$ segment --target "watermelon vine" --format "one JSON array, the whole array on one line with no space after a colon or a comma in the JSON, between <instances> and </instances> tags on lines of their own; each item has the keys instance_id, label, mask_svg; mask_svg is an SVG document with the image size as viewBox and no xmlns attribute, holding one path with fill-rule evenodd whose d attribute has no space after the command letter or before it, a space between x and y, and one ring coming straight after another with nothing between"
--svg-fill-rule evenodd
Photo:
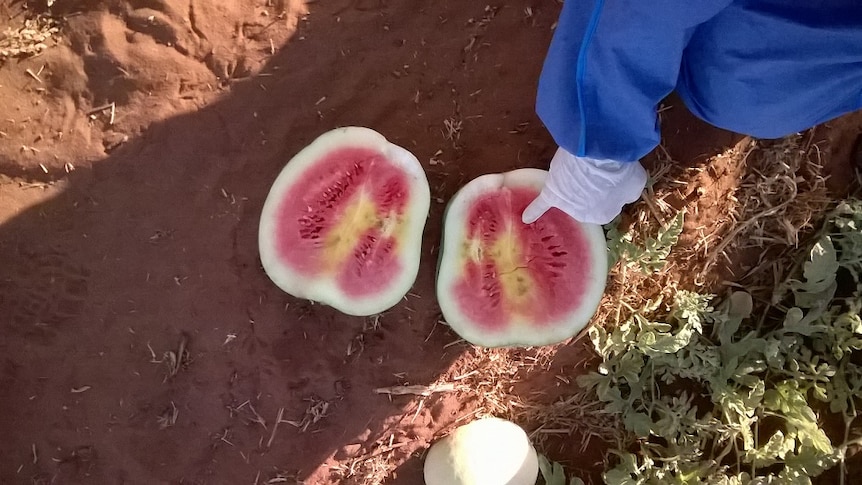
<instances>
[{"instance_id":1,"label":"watermelon vine","mask_svg":"<svg viewBox=\"0 0 862 485\"><path fill-rule=\"evenodd\" d=\"M826 470L840 464L843 484L845 455L849 446L862 442L862 438L852 434L862 393L862 368L856 353L862 346L862 201L852 200L840 204L830 215L795 276L777 287L771 302L756 304L750 294L739 290L721 298L684 291L677 292L672 302L652 301L615 328L591 327L590 339L603 360L598 371L580 377L579 384L589 389L605 405L604 412L620 414L626 429L640 438L629 449L616 451L616 464L602 475L608 485L675 484L806 484ZM843 436L827 435L823 420L829 415L844 423ZM668 239L676 241L675 227L671 228ZM659 263L651 260L645 271Z\"/></svg>"}]
</instances>

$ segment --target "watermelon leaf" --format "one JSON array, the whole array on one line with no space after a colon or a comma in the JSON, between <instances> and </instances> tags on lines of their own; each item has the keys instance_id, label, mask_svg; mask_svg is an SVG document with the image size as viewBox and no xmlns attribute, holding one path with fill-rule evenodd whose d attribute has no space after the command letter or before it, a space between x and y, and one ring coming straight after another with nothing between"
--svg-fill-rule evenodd
<instances>
[{"instance_id":1,"label":"watermelon leaf","mask_svg":"<svg viewBox=\"0 0 862 485\"><path fill-rule=\"evenodd\" d=\"M578 383L596 394L603 403L603 412L615 414L622 426L637 438L622 444L616 461L604 474L605 483L630 485L651 483L744 485L773 483L810 484L812 478L840 462L855 439L833 445L834 435L827 435L815 409L838 413L851 428L862 400L862 365L858 361L862 338L862 200L840 204L798 263L777 289L776 298L769 304L741 291L730 292L722 301L708 295L671 289L673 303L669 309L651 300L638 309L621 302L628 313L619 325L593 326L589 336L603 360L597 372L578 379ZM632 265L632 255L648 260L646 248L636 248L632 234L618 235L617 251ZM763 436L765 419L771 434ZM629 452L639 443L638 453Z\"/></svg>"},{"instance_id":2,"label":"watermelon leaf","mask_svg":"<svg viewBox=\"0 0 862 485\"><path fill-rule=\"evenodd\" d=\"M620 218L616 219L606 226L609 257L609 263L611 267L621 261L628 267L637 268L645 274L652 274L662 269L673 247L678 243L679 237L683 229L685 212L680 210L674 218L660 228L655 237L645 237L641 245L634 243L635 235L630 232L623 233L619 230Z\"/></svg>"}]
</instances>

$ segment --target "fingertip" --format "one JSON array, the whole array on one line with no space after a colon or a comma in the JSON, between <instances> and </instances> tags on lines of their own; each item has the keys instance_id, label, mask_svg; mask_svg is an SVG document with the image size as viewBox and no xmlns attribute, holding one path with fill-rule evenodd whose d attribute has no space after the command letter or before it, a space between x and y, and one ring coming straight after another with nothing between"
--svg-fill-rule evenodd
<instances>
[{"instance_id":1,"label":"fingertip","mask_svg":"<svg viewBox=\"0 0 862 485\"><path fill-rule=\"evenodd\" d=\"M544 214L549 208L540 202L541 201L536 200L529 205L525 208L522 214L522 222L525 224L531 224Z\"/></svg>"}]
</instances>

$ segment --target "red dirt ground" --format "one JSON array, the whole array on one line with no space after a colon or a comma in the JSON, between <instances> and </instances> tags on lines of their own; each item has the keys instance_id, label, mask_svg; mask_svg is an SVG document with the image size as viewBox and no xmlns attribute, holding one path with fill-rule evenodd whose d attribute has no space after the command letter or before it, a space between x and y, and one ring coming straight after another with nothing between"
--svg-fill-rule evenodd
<instances>
[{"instance_id":1,"label":"red dirt ground","mask_svg":"<svg viewBox=\"0 0 862 485\"><path fill-rule=\"evenodd\" d=\"M464 182L482 174L529 166L546 167L555 147L533 111L537 79L559 7L558 1L525 0L492 4L446 0L436 2L247 0L59 0L54 12L68 16L58 43L39 56L0 64L0 405L0 483L260 483L291 476L312 484L349 483L336 468L384 441L396 446L392 459L405 463L391 476L391 483L421 483L421 450L475 407L452 396L428 399L418 413L413 397L377 395L375 387L431 383L468 349L440 325L432 286L443 204ZM343 125L369 126L416 154L427 170L434 200L425 236L422 267L411 297L381 317L378 324L285 296L269 281L259 265L256 236L258 215L270 184L287 160L320 133ZM669 152L684 163L698 163L734 142L734 135L699 124L676 102L663 123ZM26 4L0 4L0 29L20 23ZM555 456L594 474L604 450L595 447L586 458ZM561 353L553 368L570 370L585 354L574 346ZM854 137L862 126L858 117L841 121L834 137ZM188 345L174 376L165 352L178 352L182 341ZM462 123L457 137L444 136L446 119ZM305 411L325 408L324 418L314 421Z\"/></svg>"}]
</instances>

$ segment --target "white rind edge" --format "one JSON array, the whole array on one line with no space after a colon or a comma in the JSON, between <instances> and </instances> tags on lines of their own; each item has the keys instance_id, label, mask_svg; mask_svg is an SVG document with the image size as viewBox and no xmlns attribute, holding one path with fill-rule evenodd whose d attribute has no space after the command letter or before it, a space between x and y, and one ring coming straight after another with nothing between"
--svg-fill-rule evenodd
<instances>
[{"instance_id":1,"label":"white rind edge","mask_svg":"<svg viewBox=\"0 0 862 485\"><path fill-rule=\"evenodd\" d=\"M408 292L416 280L420 264L422 238L430 207L430 189L425 172L418 160L411 152L390 142L382 135L371 129L360 127L342 127L322 134L288 161L273 183L262 208L258 234L258 239L261 262L266 273L277 286L288 294L326 304L348 315L365 316L383 312L397 304ZM322 156L337 146L363 147L379 151L407 174L410 186L410 197L406 211L410 216L405 239L399 258L402 263L402 269L395 281L388 285L388 290L372 298L354 299L343 293L331 279L312 279L296 274L278 260L276 246L277 213L279 202L291 185Z\"/></svg>"},{"instance_id":2,"label":"white rind edge","mask_svg":"<svg viewBox=\"0 0 862 485\"><path fill-rule=\"evenodd\" d=\"M438 302L445 320L451 328L465 340L475 345L486 347L524 347L556 344L576 335L587 326L598 308L606 286L608 277L607 244L601 225L579 223L587 240L596 273L588 281L582 303L574 314L548 325L547 331L537 332L535 327L525 326L524 322L516 322L507 330L491 334L480 332L459 309L451 293L460 274L461 270L459 258L445 256L458 254L458 246L464 237L466 212L478 195L484 194L488 189L496 189L506 186L510 187L525 186L540 191L548 174L545 170L526 168L499 174L487 174L472 180L458 191L448 205L443 223L443 240L436 284Z\"/></svg>"}]
</instances>

